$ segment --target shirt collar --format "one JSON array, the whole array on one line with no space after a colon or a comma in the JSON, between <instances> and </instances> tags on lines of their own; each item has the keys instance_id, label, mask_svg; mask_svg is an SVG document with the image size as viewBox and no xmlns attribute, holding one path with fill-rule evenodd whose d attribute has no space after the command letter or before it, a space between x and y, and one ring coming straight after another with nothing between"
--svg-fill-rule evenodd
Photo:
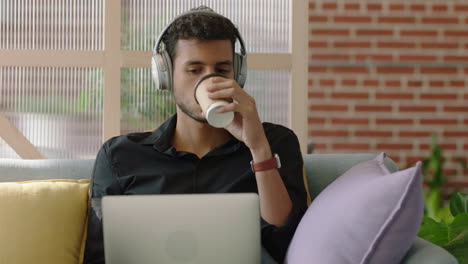
<instances>
[{"instance_id":1,"label":"shirt collar","mask_svg":"<svg viewBox=\"0 0 468 264\"><path fill-rule=\"evenodd\" d=\"M146 145L153 145L155 149L161 152L165 151L172 146L171 141L173 135L176 127L177 117L175 113L173 116L172 116L159 126L160 127L156 130L149 136L140 143Z\"/></svg>"}]
</instances>

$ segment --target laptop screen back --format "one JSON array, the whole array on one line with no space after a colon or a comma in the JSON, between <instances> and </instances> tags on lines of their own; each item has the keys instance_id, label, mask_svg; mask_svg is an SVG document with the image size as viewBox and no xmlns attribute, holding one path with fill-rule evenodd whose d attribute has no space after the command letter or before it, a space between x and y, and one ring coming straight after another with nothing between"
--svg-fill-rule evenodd
<instances>
[{"instance_id":1,"label":"laptop screen back","mask_svg":"<svg viewBox=\"0 0 468 264\"><path fill-rule=\"evenodd\" d=\"M143 195L121 196L106 196L102 199L104 243L106 263L110 264L147 263L163 263L167 264L178 263L233 263L256 264L260 263L261 253L260 228L259 203L257 194L184 194L182 195Z\"/></svg>"}]
</instances>

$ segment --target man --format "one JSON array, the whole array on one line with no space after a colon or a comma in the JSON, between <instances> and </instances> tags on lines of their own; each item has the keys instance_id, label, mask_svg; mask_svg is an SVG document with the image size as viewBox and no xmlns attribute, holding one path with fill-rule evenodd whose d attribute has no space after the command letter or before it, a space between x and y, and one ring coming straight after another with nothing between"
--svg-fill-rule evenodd
<instances>
[{"instance_id":1,"label":"man","mask_svg":"<svg viewBox=\"0 0 468 264\"><path fill-rule=\"evenodd\" d=\"M292 131L284 127L268 123L261 124L254 99L245 92L234 79L234 47L236 40L236 28L228 18L195 13L180 17L172 23L163 37L163 42L172 62L172 91L176 104L176 114L170 118L154 132L136 133L112 138L103 144L97 156L92 177L91 202L85 258L85 263L104 263L101 212L100 200L105 195L194 193L221 193L254 192L259 194L262 223L262 243L272 257L282 263L289 243L300 220L306 209L306 194L303 178L303 163L297 138ZM213 99L233 99L231 103L220 110L222 112L235 111L234 121L225 128L214 128L208 124L200 107L194 97L194 86L200 77L211 73L218 73L225 77L210 78L209 97ZM281 168L268 166L274 161L274 152L281 158ZM257 165L254 173L251 167L250 161Z\"/></svg>"}]
</instances>

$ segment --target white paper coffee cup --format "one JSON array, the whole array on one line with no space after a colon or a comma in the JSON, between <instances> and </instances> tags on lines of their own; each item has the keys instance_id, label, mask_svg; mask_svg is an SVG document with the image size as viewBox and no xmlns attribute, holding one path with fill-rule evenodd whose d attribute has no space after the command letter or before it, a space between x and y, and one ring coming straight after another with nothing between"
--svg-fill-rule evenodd
<instances>
[{"instance_id":1,"label":"white paper coffee cup","mask_svg":"<svg viewBox=\"0 0 468 264\"><path fill-rule=\"evenodd\" d=\"M212 126L218 128L223 128L227 126L232 122L234 118L234 112L219 113L218 114L216 110L225 105L229 105L229 102L225 100L213 100L209 98L206 85L209 84L205 81L208 79L216 76L223 77L222 75L216 74L209 74L200 78L200 79L195 86L194 91L195 100L200 106L205 115L207 122Z\"/></svg>"},{"instance_id":2,"label":"white paper coffee cup","mask_svg":"<svg viewBox=\"0 0 468 264\"><path fill-rule=\"evenodd\" d=\"M234 113L232 112L219 113L215 112L222 106L230 104L229 103L225 101L216 101L209 106L205 113L205 117L206 117L208 123L212 126L218 128L223 128L227 126L233 121L234 117Z\"/></svg>"}]
</instances>

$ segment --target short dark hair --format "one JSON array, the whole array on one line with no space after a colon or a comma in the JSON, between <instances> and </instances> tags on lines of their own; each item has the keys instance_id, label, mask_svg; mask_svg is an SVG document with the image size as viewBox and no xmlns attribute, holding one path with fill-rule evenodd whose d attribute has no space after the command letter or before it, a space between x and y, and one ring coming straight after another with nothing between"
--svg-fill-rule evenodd
<instances>
[{"instance_id":1,"label":"short dark hair","mask_svg":"<svg viewBox=\"0 0 468 264\"><path fill-rule=\"evenodd\" d=\"M174 21L165 34L162 39L166 49L173 61L176 53L176 44L179 39L198 39L203 41L206 40L230 40L232 44L232 50L234 55L237 28L235 26L229 19L221 16L213 16L202 14L198 14L194 14L186 15ZM212 9L205 6L201 6L190 10L190 11L201 10L215 13Z\"/></svg>"}]
</instances>

